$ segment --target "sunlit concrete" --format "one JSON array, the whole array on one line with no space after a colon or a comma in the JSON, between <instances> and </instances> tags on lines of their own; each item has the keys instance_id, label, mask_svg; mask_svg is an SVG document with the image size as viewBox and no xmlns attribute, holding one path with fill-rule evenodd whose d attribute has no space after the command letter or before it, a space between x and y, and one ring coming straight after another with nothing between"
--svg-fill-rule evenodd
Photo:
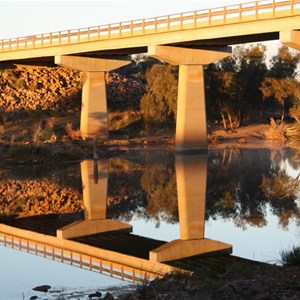
<instances>
[{"instance_id":1,"label":"sunlit concrete","mask_svg":"<svg viewBox=\"0 0 300 300\"><path fill-rule=\"evenodd\" d=\"M180 240L187 240L204 238L205 213L206 195L207 173L207 155L185 156L177 154L175 163L176 171L178 205L178 209L180 226Z\"/></svg>"},{"instance_id":2,"label":"sunlit concrete","mask_svg":"<svg viewBox=\"0 0 300 300\"><path fill-rule=\"evenodd\" d=\"M209 253L214 253L218 252L223 254L226 253L230 254L232 251L232 246L228 244L222 242L204 238L203 239L191 240L184 240L186 241L179 240L175 240L163 245L160 247L150 252L150 261L163 262L175 260L202 254Z\"/></svg>"},{"instance_id":3,"label":"sunlit concrete","mask_svg":"<svg viewBox=\"0 0 300 300\"><path fill-rule=\"evenodd\" d=\"M217 51L193 49L165 46L148 46L148 55L175 65L179 65L179 74L178 87L177 108L176 131L176 151L180 152L203 149L207 149L207 129L206 118L205 91L203 65L225 58L231 55L230 48L226 47L222 48L223 51Z\"/></svg>"},{"instance_id":4,"label":"sunlit concrete","mask_svg":"<svg viewBox=\"0 0 300 300\"><path fill-rule=\"evenodd\" d=\"M205 217L206 188L207 172L207 155L184 155L176 154L176 177L177 183L178 205L180 228L180 240L175 240L151 251L149 256L150 260L160 262L169 261L206 253L223 252L228 253L232 253L232 246L226 243L209 239L204 237Z\"/></svg>"},{"instance_id":5,"label":"sunlit concrete","mask_svg":"<svg viewBox=\"0 0 300 300\"><path fill-rule=\"evenodd\" d=\"M21 244L24 251L24 246L35 250L29 253L35 254L40 256L43 251L47 250L47 255L43 256L54 259L56 254L65 254L65 260L70 266L70 259L74 261L73 265L81 267L80 263L75 264L75 259L85 263L100 263L100 273L102 267L114 269L120 272L133 273L133 277L141 276L147 279L160 277L171 272L176 272L177 268L162 263L154 262L136 257L88 245L71 240L58 238L56 237L18 228L6 225L0 223L0 237L8 235L14 240L14 242L20 241L20 246L14 245L13 249L21 250ZM5 246L10 246L7 242ZM108 275L113 276L113 272ZM39 253L35 252L38 248ZM62 258L60 261L63 262Z\"/></svg>"},{"instance_id":6,"label":"sunlit concrete","mask_svg":"<svg viewBox=\"0 0 300 300\"><path fill-rule=\"evenodd\" d=\"M108 175L108 160L100 160L98 161L85 161L81 162L81 173L83 192L84 212L85 220L75 222L57 230L57 237L67 239L99 233L115 231L121 232L119 231L132 232L132 226L128 224L118 221L106 219L107 199Z\"/></svg>"},{"instance_id":7,"label":"sunlit concrete","mask_svg":"<svg viewBox=\"0 0 300 300\"><path fill-rule=\"evenodd\" d=\"M96 137L104 140L108 138L108 121L107 102L106 93L105 72L111 70L119 68L130 63L129 60L99 59L95 58L71 56L55 56L55 63L58 65L74 69L85 72L82 90L82 104L81 109L80 130L83 137Z\"/></svg>"},{"instance_id":8,"label":"sunlit concrete","mask_svg":"<svg viewBox=\"0 0 300 300\"><path fill-rule=\"evenodd\" d=\"M281 31L280 34L280 42L285 45L289 47L293 48L300 51L300 31L296 30L288 30L284 31Z\"/></svg>"}]
</instances>

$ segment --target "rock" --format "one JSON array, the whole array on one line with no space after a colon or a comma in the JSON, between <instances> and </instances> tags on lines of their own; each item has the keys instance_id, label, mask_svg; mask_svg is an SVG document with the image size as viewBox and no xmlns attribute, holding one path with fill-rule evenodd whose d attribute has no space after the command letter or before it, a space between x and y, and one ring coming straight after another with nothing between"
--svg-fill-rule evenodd
<instances>
[{"instance_id":1,"label":"rock","mask_svg":"<svg viewBox=\"0 0 300 300\"><path fill-rule=\"evenodd\" d=\"M49 289L51 289L51 286L47 285L40 285L42 286L38 286L32 289L35 291L44 292L46 292L44 293L48 292Z\"/></svg>"},{"instance_id":2,"label":"rock","mask_svg":"<svg viewBox=\"0 0 300 300\"><path fill-rule=\"evenodd\" d=\"M92 293L88 295L89 300L90 299L97 298L98 299L102 297L102 293L97 291L94 293Z\"/></svg>"},{"instance_id":3,"label":"rock","mask_svg":"<svg viewBox=\"0 0 300 300\"><path fill-rule=\"evenodd\" d=\"M114 300L114 298L112 294L108 292L107 292L103 299L106 300Z\"/></svg>"}]
</instances>

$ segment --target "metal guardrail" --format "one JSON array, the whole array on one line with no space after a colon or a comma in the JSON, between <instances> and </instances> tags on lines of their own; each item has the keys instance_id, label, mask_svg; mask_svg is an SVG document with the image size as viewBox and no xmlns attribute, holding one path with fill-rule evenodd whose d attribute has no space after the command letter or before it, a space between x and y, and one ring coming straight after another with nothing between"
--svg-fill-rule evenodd
<instances>
[{"instance_id":1,"label":"metal guardrail","mask_svg":"<svg viewBox=\"0 0 300 300\"><path fill-rule=\"evenodd\" d=\"M281 12L289 13L292 17L294 10L300 8L300 0L261 0L252 2L194 11L150 18L128 21L78 29L72 29L63 31L40 34L29 36L0 40L0 52L27 49L47 47L51 46L72 44L96 40L103 40L137 36L162 32L170 32L176 30L182 30L186 28L195 28L225 24L233 20L238 20L235 22L243 22L248 21L251 17L255 20L260 20L263 15L270 14L272 18L276 18Z\"/></svg>"},{"instance_id":2,"label":"metal guardrail","mask_svg":"<svg viewBox=\"0 0 300 300\"><path fill-rule=\"evenodd\" d=\"M127 266L121 264L96 257L94 257L77 252L63 249L42 243L14 236L8 234L0 233L0 245L39 256L71 265L77 267L115 278L124 281L135 283L149 283L151 279L160 277L160 275Z\"/></svg>"}]
</instances>

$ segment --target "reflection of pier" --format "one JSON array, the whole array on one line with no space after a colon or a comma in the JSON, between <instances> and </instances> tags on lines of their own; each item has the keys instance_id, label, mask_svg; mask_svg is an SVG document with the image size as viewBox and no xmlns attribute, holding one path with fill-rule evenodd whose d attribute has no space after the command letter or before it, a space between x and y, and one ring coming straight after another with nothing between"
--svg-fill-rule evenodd
<instances>
[{"instance_id":1,"label":"reflection of pier","mask_svg":"<svg viewBox=\"0 0 300 300\"><path fill-rule=\"evenodd\" d=\"M132 227L128 224L115 220L106 220L106 206L108 175L108 166L107 161L85 161L81 165L84 205L85 209L84 220L70 220L70 216L51 215L22 218L11 220L4 220L0 226L0 244L35 254L94 271L124 280L147 282L151 278L158 277L174 270L173 266L180 260L180 265L186 265L183 259L209 253L219 254L230 253L232 249L231 245L209 239L204 237L206 180L207 166L206 157L192 156L176 156L176 169L180 226L180 239L168 243L132 234Z\"/></svg>"},{"instance_id":2,"label":"reflection of pier","mask_svg":"<svg viewBox=\"0 0 300 300\"><path fill-rule=\"evenodd\" d=\"M204 237L205 213L206 189L207 165L207 157L202 155L192 155L188 156L184 155L176 155L176 173L177 183L178 205L180 228L180 239L172 241L150 252L150 259L154 261L169 261L207 253L214 253L220 251L231 253L232 249L231 245L205 238Z\"/></svg>"},{"instance_id":3,"label":"reflection of pier","mask_svg":"<svg viewBox=\"0 0 300 300\"><path fill-rule=\"evenodd\" d=\"M108 160L102 161L83 161L81 164L81 171L83 190L84 209L85 215L85 219L71 224L58 230L57 233L57 237L66 239L95 234L103 232L123 231L131 232L132 228L130 225L117 221L106 219L107 197L108 173Z\"/></svg>"}]
</instances>

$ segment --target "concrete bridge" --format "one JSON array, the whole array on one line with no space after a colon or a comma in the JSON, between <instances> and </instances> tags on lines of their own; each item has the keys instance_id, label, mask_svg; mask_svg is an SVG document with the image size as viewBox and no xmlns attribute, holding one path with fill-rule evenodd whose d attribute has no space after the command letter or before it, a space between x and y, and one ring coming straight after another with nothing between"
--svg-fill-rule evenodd
<instances>
[{"instance_id":1,"label":"concrete bridge","mask_svg":"<svg viewBox=\"0 0 300 300\"><path fill-rule=\"evenodd\" d=\"M75 30L69 30L4 40L0 40L0 61L31 64L47 62L52 62L59 65L80 70L86 73L82 94L81 129L82 134L86 136L97 136L104 139L108 137L107 107L104 72L122 67L130 62L130 54L145 53L166 62L179 66L178 100L176 128L176 150L181 151L202 149L207 147L207 140L203 66L229 56L231 51L230 45L271 40L279 40L287 46L300 50L300 0L263 0L258 1L151 18L97 26Z\"/></svg>"}]
</instances>

